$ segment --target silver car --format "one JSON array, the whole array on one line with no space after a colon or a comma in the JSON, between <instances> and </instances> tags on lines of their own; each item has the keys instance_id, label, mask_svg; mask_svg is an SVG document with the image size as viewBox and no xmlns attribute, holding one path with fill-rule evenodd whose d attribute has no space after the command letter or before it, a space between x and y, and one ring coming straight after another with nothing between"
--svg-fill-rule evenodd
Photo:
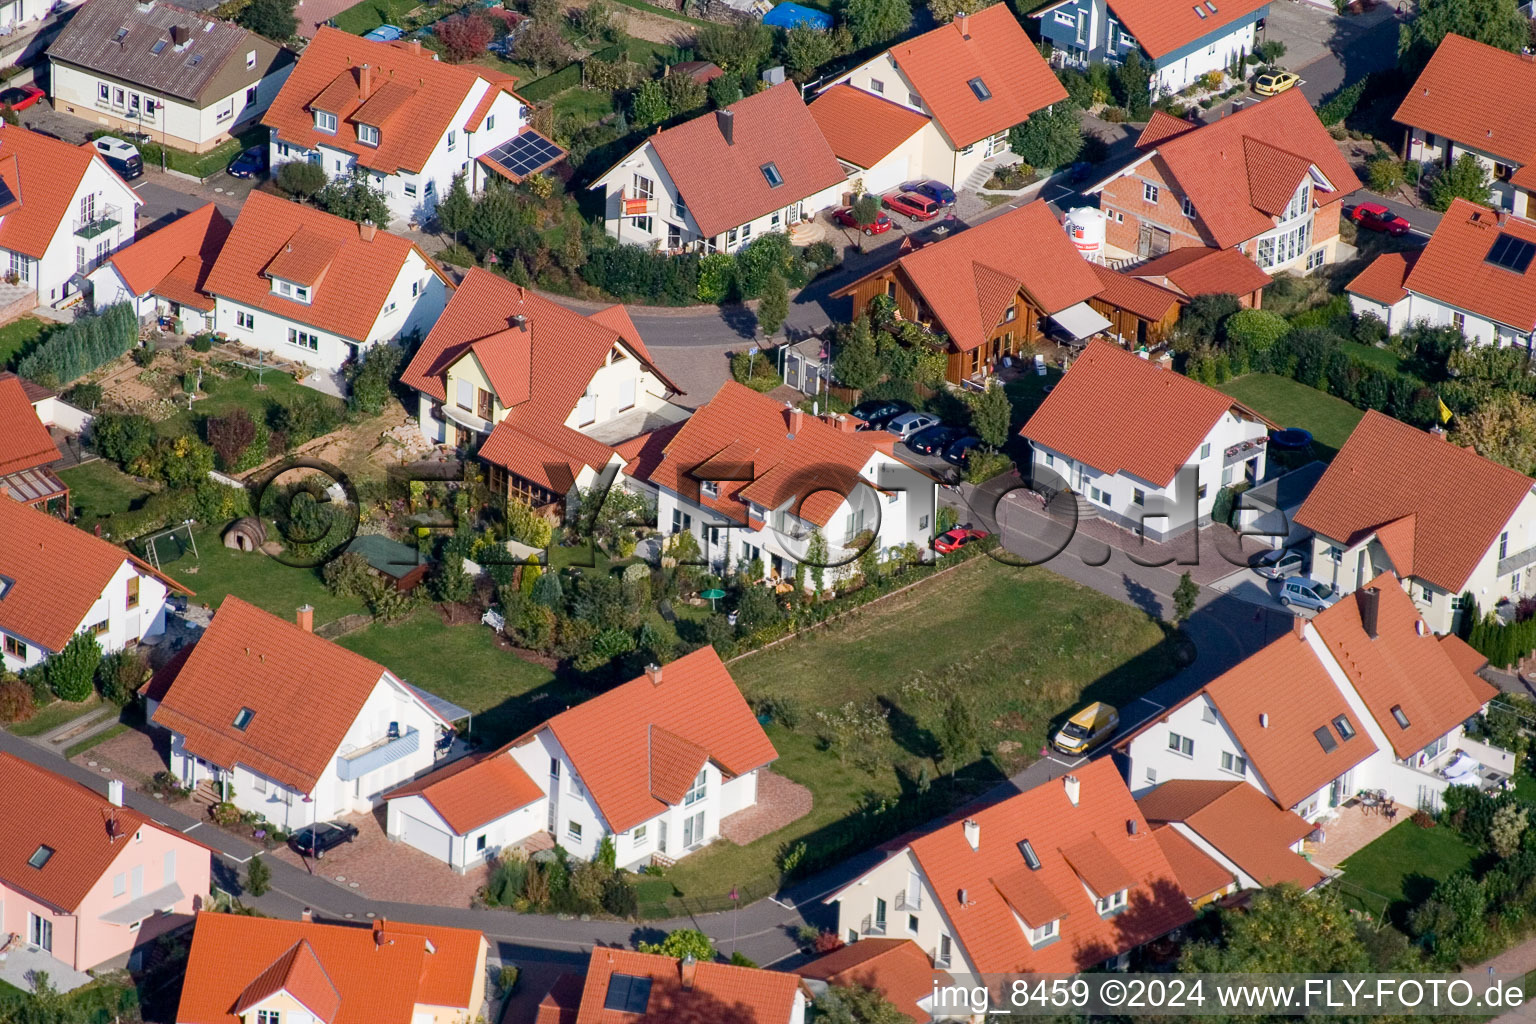
<instances>
[{"instance_id":1,"label":"silver car","mask_svg":"<svg viewBox=\"0 0 1536 1024\"><path fill-rule=\"evenodd\" d=\"M1305 573L1307 566L1307 559L1301 551L1278 549L1266 553L1259 558L1255 564L1255 571L1260 575L1270 579L1283 579Z\"/></svg>"},{"instance_id":2,"label":"silver car","mask_svg":"<svg viewBox=\"0 0 1536 1024\"><path fill-rule=\"evenodd\" d=\"M1321 611L1335 604L1339 599L1339 594L1329 585L1303 577L1294 577L1283 581L1279 598L1280 603L1285 606L1295 605Z\"/></svg>"},{"instance_id":3,"label":"silver car","mask_svg":"<svg viewBox=\"0 0 1536 1024\"><path fill-rule=\"evenodd\" d=\"M937 425L941 422L937 417L927 413L915 412L908 412L895 417L886 424L885 429L898 438L904 440L929 427Z\"/></svg>"}]
</instances>

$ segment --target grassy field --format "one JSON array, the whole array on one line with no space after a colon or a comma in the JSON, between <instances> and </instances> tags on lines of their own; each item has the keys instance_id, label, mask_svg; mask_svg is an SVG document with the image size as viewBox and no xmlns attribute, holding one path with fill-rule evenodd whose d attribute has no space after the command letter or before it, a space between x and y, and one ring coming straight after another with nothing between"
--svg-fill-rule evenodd
<instances>
[{"instance_id":1,"label":"grassy field","mask_svg":"<svg viewBox=\"0 0 1536 1024\"><path fill-rule=\"evenodd\" d=\"M260 422L272 405L288 405L298 395L318 396L326 402L341 406L341 400L319 393L297 382L290 374L269 370L262 374L260 391L255 372L218 381L212 392L195 400L190 411L184 408L156 424L156 429L164 437L174 437L196 432L196 424L205 418L222 415L238 407L246 408Z\"/></svg>"},{"instance_id":2,"label":"grassy field","mask_svg":"<svg viewBox=\"0 0 1536 1024\"><path fill-rule=\"evenodd\" d=\"M57 700L41 709L29 720L11 725L9 730L17 735L28 736L39 736L58 728L73 720L97 710L101 707L101 701L93 695L89 700L77 703L61 701Z\"/></svg>"},{"instance_id":3,"label":"grassy field","mask_svg":"<svg viewBox=\"0 0 1536 1024\"><path fill-rule=\"evenodd\" d=\"M407 13L420 5L419 0L364 0L359 3L340 12L333 20L336 27L352 34L362 35L383 24L402 25Z\"/></svg>"},{"instance_id":4,"label":"grassy field","mask_svg":"<svg viewBox=\"0 0 1536 1024\"><path fill-rule=\"evenodd\" d=\"M23 317L0 328L0 369L14 369L17 362L33 345L39 342L59 326L31 317Z\"/></svg>"},{"instance_id":5,"label":"grassy field","mask_svg":"<svg viewBox=\"0 0 1536 1024\"><path fill-rule=\"evenodd\" d=\"M142 499L153 492L109 461L99 459L95 461L60 471L59 478L70 487L71 506L78 514L77 526L91 532L98 523L105 525L113 514L131 510Z\"/></svg>"},{"instance_id":6,"label":"grassy field","mask_svg":"<svg viewBox=\"0 0 1536 1024\"><path fill-rule=\"evenodd\" d=\"M1362 411L1342 400L1288 378L1270 374L1254 373L1233 379L1220 386L1220 390L1285 427L1301 427L1312 432L1317 457L1330 461L1363 415Z\"/></svg>"},{"instance_id":7,"label":"grassy field","mask_svg":"<svg viewBox=\"0 0 1536 1024\"><path fill-rule=\"evenodd\" d=\"M1005 390L1012 406L1012 424L1015 429L1022 425L1044 400L1046 393L1045 389L1059 383L1062 375L1058 367L1048 367L1048 373L1043 376L1037 374L1030 368L1026 374L1005 383Z\"/></svg>"},{"instance_id":8,"label":"grassy field","mask_svg":"<svg viewBox=\"0 0 1536 1024\"><path fill-rule=\"evenodd\" d=\"M1470 864L1478 853L1454 830L1441 826L1425 829L1405 820L1341 863L1344 881L1386 899L1389 916L1398 923L1406 909L1422 901L1436 883ZM1379 905L1368 910L1379 913Z\"/></svg>"},{"instance_id":9,"label":"grassy field","mask_svg":"<svg viewBox=\"0 0 1536 1024\"><path fill-rule=\"evenodd\" d=\"M1346 354L1359 361L1387 371L1399 371L1402 360L1398 354L1389 350L1348 340L1340 342L1340 347Z\"/></svg>"},{"instance_id":10,"label":"grassy field","mask_svg":"<svg viewBox=\"0 0 1536 1024\"><path fill-rule=\"evenodd\" d=\"M316 626L344 615L366 611L360 599L334 597L326 589L316 569L290 567L262 553L243 553L224 547L218 530L206 526L193 529L199 557L195 558L189 548L173 559L169 544L160 544L160 557L163 570L196 593L191 601L217 608L225 596L232 593L280 617L291 619L298 607L306 603L314 606Z\"/></svg>"},{"instance_id":11,"label":"grassy field","mask_svg":"<svg viewBox=\"0 0 1536 1024\"><path fill-rule=\"evenodd\" d=\"M555 117L570 116L578 118L583 122L596 121L613 112L613 103L612 94L585 88L576 88L565 91L556 96L553 103Z\"/></svg>"},{"instance_id":12,"label":"grassy field","mask_svg":"<svg viewBox=\"0 0 1536 1024\"><path fill-rule=\"evenodd\" d=\"M773 698L796 709L795 721L768 727L780 755L773 770L811 789L816 801L810 815L746 848L721 843L689 857L666 874L684 896L721 896L732 886L776 878L779 849L804 840L814 857L817 847L848 841L849 822L867 802L912 797L913 780L938 779L948 767L935 761L934 727L954 693L972 705L987 758L960 770L975 793L1033 761L1051 729L1086 701L1102 699L1122 705L1164 679L1175 666L1162 628L1137 610L1039 569L1019 569L981 558L831 626L732 663L731 672L750 699ZM848 702L877 704L888 712L885 733L846 758L825 747L817 711L831 711ZM882 837L855 837L865 846Z\"/></svg>"}]
</instances>

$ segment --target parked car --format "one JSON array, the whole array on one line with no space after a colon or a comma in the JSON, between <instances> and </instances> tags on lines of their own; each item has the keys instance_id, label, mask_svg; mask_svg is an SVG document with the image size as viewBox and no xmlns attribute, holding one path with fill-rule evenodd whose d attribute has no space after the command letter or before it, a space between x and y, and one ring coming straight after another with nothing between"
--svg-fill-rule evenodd
<instances>
[{"instance_id":1,"label":"parked car","mask_svg":"<svg viewBox=\"0 0 1536 1024\"><path fill-rule=\"evenodd\" d=\"M972 450L982 444L981 439L974 435L966 435L952 442L943 452L943 459L957 466L967 467Z\"/></svg>"},{"instance_id":2,"label":"parked car","mask_svg":"<svg viewBox=\"0 0 1536 1024\"><path fill-rule=\"evenodd\" d=\"M1273 96L1290 89L1300 82L1300 78L1297 74L1277 69L1259 74L1254 81L1254 91L1258 94L1264 96Z\"/></svg>"},{"instance_id":3,"label":"parked car","mask_svg":"<svg viewBox=\"0 0 1536 1024\"><path fill-rule=\"evenodd\" d=\"M377 27L366 33L363 38L367 40L383 42L390 42L401 39L404 34L403 30L397 26L385 24Z\"/></svg>"},{"instance_id":4,"label":"parked car","mask_svg":"<svg viewBox=\"0 0 1536 1024\"><path fill-rule=\"evenodd\" d=\"M14 111L20 112L25 110L39 102L45 94L42 89L34 85L7 88L0 92L0 104L7 105Z\"/></svg>"},{"instance_id":5,"label":"parked car","mask_svg":"<svg viewBox=\"0 0 1536 1024\"><path fill-rule=\"evenodd\" d=\"M834 210L831 216L835 223L860 230L867 236L885 233L891 229L892 224L889 218L883 211L878 212L874 222L867 225L861 225L855 216L852 207L844 207Z\"/></svg>"},{"instance_id":6,"label":"parked car","mask_svg":"<svg viewBox=\"0 0 1536 1024\"><path fill-rule=\"evenodd\" d=\"M940 424L938 418L930 414L917 412L907 412L896 416L888 421L883 428L889 432L904 440L929 427Z\"/></svg>"},{"instance_id":7,"label":"parked car","mask_svg":"<svg viewBox=\"0 0 1536 1024\"><path fill-rule=\"evenodd\" d=\"M267 148L263 146L255 146L245 150L236 157L227 167L227 173L236 178L250 178L258 176L267 170Z\"/></svg>"},{"instance_id":8,"label":"parked car","mask_svg":"<svg viewBox=\"0 0 1536 1024\"><path fill-rule=\"evenodd\" d=\"M926 455L938 455L943 453L951 443L961 437L966 431L962 428L939 424L924 429L906 439L906 446L916 452Z\"/></svg>"},{"instance_id":9,"label":"parked car","mask_svg":"<svg viewBox=\"0 0 1536 1024\"><path fill-rule=\"evenodd\" d=\"M1382 204L1371 202L1363 202L1345 210L1346 215L1358 225L1366 229L1385 233L1392 237L1402 237L1412 230L1411 224Z\"/></svg>"},{"instance_id":10,"label":"parked car","mask_svg":"<svg viewBox=\"0 0 1536 1024\"><path fill-rule=\"evenodd\" d=\"M953 189L936 180L921 180L904 183L899 187L902 191L921 195L933 200L943 206L953 206L957 200Z\"/></svg>"},{"instance_id":11,"label":"parked car","mask_svg":"<svg viewBox=\"0 0 1536 1024\"><path fill-rule=\"evenodd\" d=\"M1308 558L1299 550L1276 549L1263 554L1254 563L1255 571L1260 575L1270 579L1282 579L1306 573Z\"/></svg>"},{"instance_id":12,"label":"parked car","mask_svg":"<svg viewBox=\"0 0 1536 1024\"><path fill-rule=\"evenodd\" d=\"M936 537L932 543L933 549L940 554L946 554L957 550L973 542L990 536L987 531L972 528L968 525L953 528Z\"/></svg>"},{"instance_id":13,"label":"parked car","mask_svg":"<svg viewBox=\"0 0 1536 1024\"><path fill-rule=\"evenodd\" d=\"M290 837L290 845L298 855L322 859L327 851L344 844L352 842L360 833L355 825L327 822L321 822L298 829Z\"/></svg>"},{"instance_id":14,"label":"parked car","mask_svg":"<svg viewBox=\"0 0 1536 1024\"><path fill-rule=\"evenodd\" d=\"M864 421L864 425L861 429L882 429L888 421L897 416L912 411L911 405L901 400L872 399L861 403L851 410L851 415Z\"/></svg>"},{"instance_id":15,"label":"parked car","mask_svg":"<svg viewBox=\"0 0 1536 1024\"><path fill-rule=\"evenodd\" d=\"M1329 585L1303 577L1294 577L1284 581L1279 598L1280 603L1284 606L1294 605L1317 610L1324 610L1339 601L1339 594Z\"/></svg>"},{"instance_id":16,"label":"parked car","mask_svg":"<svg viewBox=\"0 0 1536 1024\"><path fill-rule=\"evenodd\" d=\"M882 200L883 205L894 212L902 214L914 221L922 221L931 220L942 212L942 205L927 196L909 192L897 192L886 195Z\"/></svg>"},{"instance_id":17,"label":"parked car","mask_svg":"<svg viewBox=\"0 0 1536 1024\"><path fill-rule=\"evenodd\" d=\"M131 180L142 175L143 165L138 149L134 146L120 139L109 137L103 137L95 140L94 146L98 154L119 174L125 179Z\"/></svg>"},{"instance_id":18,"label":"parked car","mask_svg":"<svg viewBox=\"0 0 1536 1024\"><path fill-rule=\"evenodd\" d=\"M1104 702L1094 702L1074 713L1053 738L1052 746L1059 751L1070 756L1082 756L1110 739L1119 727L1118 709Z\"/></svg>"}]
</instances>

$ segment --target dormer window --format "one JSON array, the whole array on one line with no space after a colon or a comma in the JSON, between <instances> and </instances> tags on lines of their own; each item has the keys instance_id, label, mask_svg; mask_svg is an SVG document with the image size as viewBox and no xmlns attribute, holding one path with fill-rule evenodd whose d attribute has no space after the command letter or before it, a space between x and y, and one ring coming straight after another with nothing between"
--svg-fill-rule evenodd
<instances>
[{"instance_id":1,"label":"dormer window","mask_svg":"<svg viewBox=\"0 0 1536 1024\"><path fill-rule=\"evenodd\" d=\"M1039 947L1055 940L1059 937L1058 928L1058 921L1052 920L1039 927L1029 929L1028 937L1032 946Z\"/></svg>"},{"instance_id":2,"label":"dormer window","mask_svg":"<svg viewBox=\"0 0 1536 1024\"><path fill-rule=\"evenodd\" d=\"M379 129L375 126L364 124L357 124L357 140L364 145L375 146L379 145Z\"/></svg>"},{"instance_id":3,"label":"dormer window","mask_svg":"<svg viewBox=\"0 0 1536 1024\"><path fill-rule=\"evenodd\" d=\"M713 481L705 481L701 483L701 492L704 498L717 499L719 496L719 490L718 483Z\"/></svg>"},{"instance_id":4,"label":"dormer window","mask_svg":"<svg viewBox=\"0 0 1536 1024\"><path fill-rule=\"evenodd\" d=\"M315 128L320 131L335 135L337 128L337 116L333 113L314 109L313 114Z\"/></svg>"},{"instance_id":5,"label":"dormer window","mask_svg":"<svg viewBox=\"0 0 1536 1024\"><path fill-rule=\"evenodd\" d=\"M291 282L279 279L273 279L272 292L291 300L307 304L310 302L310 287L297 285Z\"/></svg>"},{"instance_id":6,"label":"dormer window","mask_svg":"<svg viewBox=\"0 0 1536 1024\"><path fill-rule=\"evenodd\" d=\"M1100 916L1110 916L1119 912L1125 908L1127 899L1127 890L1121 890L1115 893L1096 899L1096 909Z\"/></svg>"}]
</instances>

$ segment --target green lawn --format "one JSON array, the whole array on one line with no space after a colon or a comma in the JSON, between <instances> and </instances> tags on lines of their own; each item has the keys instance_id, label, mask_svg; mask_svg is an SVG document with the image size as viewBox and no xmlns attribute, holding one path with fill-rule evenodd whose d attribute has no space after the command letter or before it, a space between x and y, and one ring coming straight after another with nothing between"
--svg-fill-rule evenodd
<instances>
[{"instance_id":1,"label":"green lawn","mask_svg":"<svg viewBox=\"0 0 1536 1024\"><path fill-rule=\"evenodd\" d=\"M320 395L316 391L297 382L290 374L269 369L261 375L261 390L257 390L257 375L253 370L244 375L218 380L211 393L195 399L189 412L185 407L156 425L161 436L173 437L196 432L196 425L205 418L222 415L238 407L246 408L257 421L263 420L272 405L288 405L297 395ZM321 395L324 401L340 406L341 400Z\"/></svg>"},{"instance_id":2,"label":"green lawn","mask_svg":"<svg viewBox=\"0 0 1536 1024\"><path fill-rule=\"evenodd\" d=\"M58 476L70 489L71 505L77 514L77 525L89 532L99 523L107 530L106 521L114 514L131 510L142 499L153 492L109 461L99 459L95 461L60 471Z\"/></svg>"},{"instance_id":3,"label":"green lawn","mask_svg":"<svg viewBox=\"0 0 1536 1024\"><path fill-rule=\"evenodd\" d=\"M87 701L76 703L61 701L56 701L42 708L29 720L11 725L9 730L17 735L28 736L38 736L59 728L67 723L99 709L101 705L99 699L94 696Z\"/></svg>"},{"instance_id":4,"label":"green lawn","mask_svg":"<svg viewBox=\"0 0 1536 1024\"><path fill-rule=\"evenodd\" d=\"M1262 373L1254 373L1233 379L1220 386L1220 390L1285 427L1301 427L1312 432L1318 457L1330 461L1363 415L1362 411L1345 401L1285 377Z\"/></svg>"},{"instance_id":5,"label":"green lawn","mask_svg":"<svg viewBox=\"0 0 1536 1024\"><path fill-rule=\"evenodd\" d=\"M365 0L340 12L333 20L336 27L351 34L362 35L383 24L390 24L403 27L406 14L420 5L419 0Z\"/></svg>"},{"instance_id":6,"label":"green lawn","mask_svg":"<svg viewBox=\"0 0 1536 1024\"><path fill-rule=\"evenodd\" d=\"M1341 863L1344 881L1371 893L1376 906L1366 908L1373 913L1380 913L1380 900L1374 900L1375 895L1388 901L1390 916L1397 920L1408 907L1423 901L1434 884L1470 864L1478 854L1454 829L1442 826L1425 829L1405 820Z\"/></svg>"},{"instance_id":7,"label":"green lawn","mask_svg":"<svg viewBox=\"0 0 1536 1024\"><path fill-rule=\"evenodd\" d=\"M827 628L734 662L730 671L750 699L770 697L796 708L792 728L775 722L768 731L780 755L773 770L811 789L816 800L809 816L745 848L721 842L684 860L666 875L684 896L717 898L739 882L758 894L776 880L780 848L805 840L810 857L843 843L860 850L886 837L870 834L855 814L869 801L900 799L931 816L954 806L927 807L921 779L938 780L946 769L935 760L933 729L954 692L971 702L989 758L962 769L962 792L950 794L956 800L983 789L1034 760L1049 732L1085 701L1103 699L1122 706L1173 672L1174 662L1162 628L1137 610L1041 569L1020 569L983 557ZM876 702L887 710L886 732L846 759L824 748L817 713L849 702Z\"/></svg>"},{"instance_id":8,"label":"green lawn","mask_svg":"<svg viewBox=\"0 0 1536 1024\"><path fill-rule=\"evenodd\" d=\"M1402 360L1398 354L1388 349L1346 340L1340 342L1340 348L1348 355L1359 361L1387 371L1399 371Z\"/></svg>"},{"instance_id":9,"label":"green lawn","mask_svg":"<svg viewBox=\"0 0 1536 1024\"><path fill-rule=\"evenodd\" d=\"M0 328L0 369L14 369L19 358L36 343L43 339L60 325L40 320L29 316L20 318Z\"/></svg>"},{"instance_id":10,"label":"green lawn","mask_svg":"<svg viewBox=\"0 0 1536 1024\"><path fill-rule=\"evenodd\" d=\"M578 119L583 123L595 122L613 112L613 103L612 94L596 90L578 87L574 89L570 89L556 96L553 102L555 117L570 115Z\"/></svg>"}]
</instances>

